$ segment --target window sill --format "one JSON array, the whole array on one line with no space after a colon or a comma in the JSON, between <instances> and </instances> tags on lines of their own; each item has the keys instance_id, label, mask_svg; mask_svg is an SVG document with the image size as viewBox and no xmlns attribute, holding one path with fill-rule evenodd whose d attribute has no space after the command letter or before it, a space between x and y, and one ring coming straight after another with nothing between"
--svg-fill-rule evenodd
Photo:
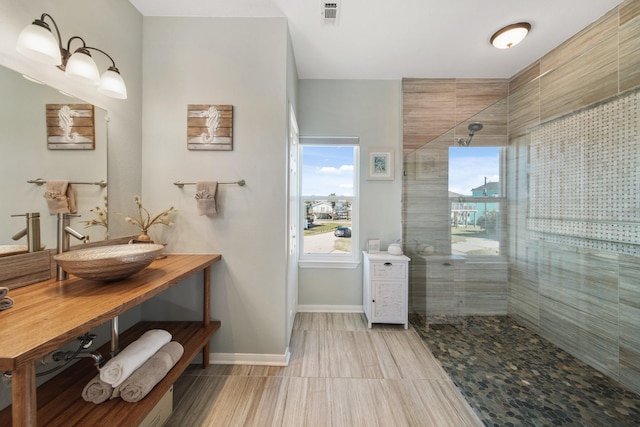
<instances>
[{"instance_id":1,"label":"window sill","mask_svg":"<svg viewBox=\"0 0 640 427\"><path fill-rule=\"evenodd\" d=\"M360 260L328 260L298 260L298 268L306 268L337 269L353 269L357 268L360 264Z\"/></svg>"}]
</instances>

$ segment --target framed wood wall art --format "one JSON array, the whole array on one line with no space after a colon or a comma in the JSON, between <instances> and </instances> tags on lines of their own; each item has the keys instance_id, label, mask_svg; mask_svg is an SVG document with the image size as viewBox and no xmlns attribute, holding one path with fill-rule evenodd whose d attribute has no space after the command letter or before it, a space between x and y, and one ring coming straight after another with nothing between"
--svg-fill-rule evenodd
<instances>
[{"instance_id":1,"label":"framed wood wall art","mask_svg":"<svg viewBox=\"0 0 640 427\"><path fill-rule=\"evenodd\" d=\"M233 150L233 105L189 104L187 110L187 145L189 150L209 150L228 151Z\"/></svg>"},{"instance_id":2,"label":"framed wood wall art","mask_svg":"<svg viewBox=\"0 0 640 427\"><path fill-rule=\"evenodd\" d=\"M54 150L91 150L95 149L95 121L94 106L91 104L46 104L47 144L48 148Z\"/></svg>"}]
</instances>

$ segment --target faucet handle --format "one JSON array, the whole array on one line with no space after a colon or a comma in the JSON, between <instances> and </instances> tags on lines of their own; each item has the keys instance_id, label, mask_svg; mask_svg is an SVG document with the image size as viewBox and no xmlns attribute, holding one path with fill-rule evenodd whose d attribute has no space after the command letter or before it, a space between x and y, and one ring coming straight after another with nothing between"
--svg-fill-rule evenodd
<instances>
[{"instance_id":1,"label":"faucet handle","mask_svg":"<svg viewBox=\"0 0 640 427\"><path fill-rule=\"evenodd\" d=\"M73 213L58 213L58 217L59 216L63 218L77 217L81 217L81 214Z\"/></svg>"},{"instance_id":2,"label":"faucet handle","mask_svg":"<svg viewBox=\"0 0 640 427\"><path fill-rule=\"evenodd\" d=\"M27 235L27 228L24 228L24 229L12 236L12 240L16 241Z\"/></svg>"},{"instance_id":3,"label":"faucet handle","mask_svg":"<svg viewBox=\"0 0 640 427\"><path fill-rule=\"evenodd\" d=\"M40 213L38 212L27 212L29 213L21 214L12 214L11 217L19 217L23 216L28 218L26 219L33 218L38 218L40 217Z\"/></svg>"}]
</instances>

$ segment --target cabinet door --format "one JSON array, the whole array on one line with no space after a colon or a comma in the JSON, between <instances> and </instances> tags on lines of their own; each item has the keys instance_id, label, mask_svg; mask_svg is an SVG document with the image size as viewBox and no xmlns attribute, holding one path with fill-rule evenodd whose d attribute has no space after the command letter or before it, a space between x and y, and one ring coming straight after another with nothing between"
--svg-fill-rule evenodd
<instances>
[{"instance_id":1,"label":"cabinet door","mask_svg":"<svg viewBox=\"0 0 640 427\"><path fill-rule=\"evenodd\" d=\"M405 282L399 281L372 281L372 320L375 322L405 322L406 298L406 286Z\"/></svg>"}]
</instances>

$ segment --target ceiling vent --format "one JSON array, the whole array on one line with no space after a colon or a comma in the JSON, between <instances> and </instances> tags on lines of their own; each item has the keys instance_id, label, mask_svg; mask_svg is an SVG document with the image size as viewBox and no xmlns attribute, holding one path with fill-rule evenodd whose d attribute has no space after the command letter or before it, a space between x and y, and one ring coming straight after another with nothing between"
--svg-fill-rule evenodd
<instances>
[{"instance_id":1,"label":"ceiling vent","mask_svg":"<svg viewBox=\"0 0 640 427\"><path fill-rule=\"evenodd\" d=\"M321 9L322 23L325 25L337 25L339 21L339 16L340 2L338 1L326 2L328 1L321 1Z\"/></svg>"}]
</instances>

